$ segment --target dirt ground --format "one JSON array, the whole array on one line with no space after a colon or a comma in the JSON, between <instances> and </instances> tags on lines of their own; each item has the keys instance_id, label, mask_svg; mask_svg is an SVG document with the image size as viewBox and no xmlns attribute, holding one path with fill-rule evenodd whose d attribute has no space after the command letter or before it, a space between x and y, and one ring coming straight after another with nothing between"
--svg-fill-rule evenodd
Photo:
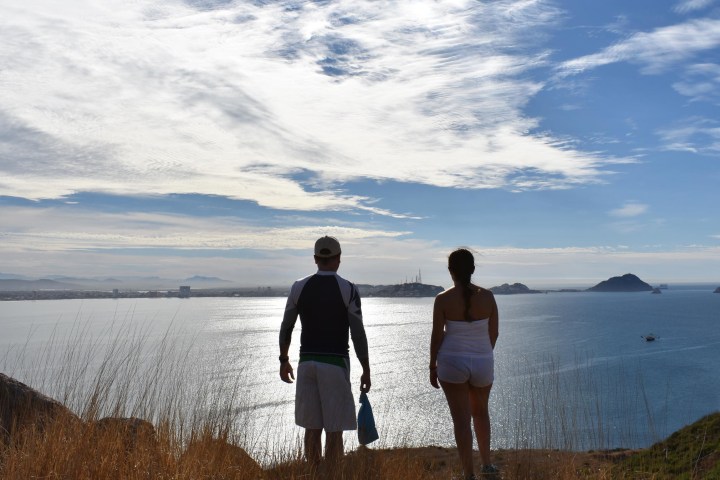
<instances>
[{"instance_id":1,"label":"dirt ground","mask_svg":"<svg viewBox=\"0 0 720 480\"><path fill-rule=\"evenodd\" d=\"M502 473L498 478L505 480L522 479L532 479L611 478L610 471L613 465L636 451L624 450L581 452L573 452L553 450L499 450L492 452L493 463L499 467ZM430 478L447 479L456 478L462 472L457 451L453 448L430 446L429 447L407 448L383 451L384 455L408 456L421 461ZM356 455L374 455L370 449L361 450ZM479 468L480 462L479 453L475 452L476 464Z\"/></svg>"}]
</instances>

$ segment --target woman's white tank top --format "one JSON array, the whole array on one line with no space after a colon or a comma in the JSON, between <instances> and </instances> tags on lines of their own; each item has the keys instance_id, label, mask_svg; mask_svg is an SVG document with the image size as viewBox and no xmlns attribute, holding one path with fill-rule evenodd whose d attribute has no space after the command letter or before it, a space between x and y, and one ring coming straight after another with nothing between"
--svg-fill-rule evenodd
<instances>
[{"instance_id":1,"label":"woman's white tank top","mask_svg":"<svg viewBox=\"0 0 720 480\"><path fill-rule=\"evenodd\" d=\"M492 355L493 351L489 336L489 318L479 320L475 320L470 322L449 320L445 320L445 334L438 353L449 355L484 356Z\"/></svg>"}]
</instances>

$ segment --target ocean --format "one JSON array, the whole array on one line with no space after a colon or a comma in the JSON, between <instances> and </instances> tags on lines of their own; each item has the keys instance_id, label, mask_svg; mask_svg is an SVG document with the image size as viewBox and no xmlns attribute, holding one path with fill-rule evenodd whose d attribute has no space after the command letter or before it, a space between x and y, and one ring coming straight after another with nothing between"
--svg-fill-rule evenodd
<instances>
[{"instance_id":1,"label":"ocean","mask_svg":"<svg viewBox=\"0 0 720 480\"><path fill-rule=\"evenodd\" d=\"M491 395L492 448L556 448L577 450L646 447L705 415L720 410L720 296L707 289L670 289L657 296L649 293L601 293L577 292L497 296L500 318L500 335L496 348L495 381ZM108 387L115 400L102 407L110 414L157 416L168 404L192 414L224 407L233 414L247 450L259 455L297 449L301 432L293 423L294 386L281 382L278 375L278 334L285 298L162 298L150 299L18 301L0 302L0 370L62 401L79 413L98 372L124 380ZM369 394L381 438L372 447L454 445L451 418L442 392L431 387L428 378L428 353L433 298L363 298L363 311L370 349L372 388ZM355 395L359 394L360 364L352 357L351 374ZM291 350L291 362L297 367L300 324L298 320ZM347 450L357 447L354 435L345 434ZM649 343L642 337L652 333L658 339Z\"/></svg>"}]
</instances>

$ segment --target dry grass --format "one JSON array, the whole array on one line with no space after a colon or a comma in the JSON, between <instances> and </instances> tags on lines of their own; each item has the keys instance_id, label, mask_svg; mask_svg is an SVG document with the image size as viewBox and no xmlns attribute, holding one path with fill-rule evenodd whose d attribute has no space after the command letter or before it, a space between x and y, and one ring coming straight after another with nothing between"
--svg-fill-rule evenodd
<instances>
[{"instance_id":1,"label":"dry grass","mask_svg":"<svg viewBox=\"0 0 720 480\"><path fill-rule=\"evenodd\" d=\"M242 407L244 399L238 395L238 383L211 382L212 372L197 371L192 362L192 344L180 345L170 341L170 332L150 348L146 333L128 328L118 328L113 342L103 344L88 338L78 326L64 342L52 341L40 355L27 360L15 355L14 368L23 362L31 366L26 371L35 372L22 380L63 402L81 417L82 421L63 419L45 425L43 429L28 428L15 435L7 445L0 445L0 479L230 479L377 480L386 479L449 480L461 471L455 449L430 446L418 448L371 449L362 447L350 453L337 465L322 465L315 470L302 461L300 447L275 447L263 453L264 469L242 449L255 441L235 429L252 410ZM520 448L493 452L495 462L502 468L504 480L666 478L659 475L635 477L626 457L632 457L635 452L573 452L570 444L561 450ZM98 423L102 417L138 417L151 422L154 428L129 429L124 422ZM564 426L557 436L572 439L570 426ZM559 405L558 398L551 397L546 405ZM0 366L8 370L7 355ZM692 474L688 478L695 479L704 477Z\"/></svg>"},{"instance_id":2,"label":"dry grass","mask_svg":"<svg viewBox=\"0 0 720 480\"><path fill-rule=\"evenodd\" d=\"M167 429L159 428L156 437L149 436L128 444L125 434L118 431L98 431L86 425L55 425L43 432L27 431L2 452L0 476L7 479L216 479L257 480L303 479L372 480L391 479L446 480L459 473L456 450L436 447L378 450L362 448L345 456L340 465L322 465L315 471L299 458L289 459L278 458L278 465L264 470L240 449L223 439L210 435L202 435L182 449ZM503 479L611 479L612 462L594 454L536 450L496 452L496 457L503 470Z\"/></svg>"}]
</instances>

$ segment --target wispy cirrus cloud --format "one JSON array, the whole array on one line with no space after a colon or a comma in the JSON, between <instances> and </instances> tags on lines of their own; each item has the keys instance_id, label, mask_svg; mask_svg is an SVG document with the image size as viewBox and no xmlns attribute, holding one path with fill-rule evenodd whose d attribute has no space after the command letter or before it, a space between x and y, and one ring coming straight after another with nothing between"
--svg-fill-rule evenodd
<instances>
[{"instance_id":1,"label":"wispy cirrus cloud","mask_svg":"<svg viewBox=\"0 0 720 480\"><path fill-rule=\"evenodd\" d=\"M557 70L560 77L564 77L584 72L606 65L619 62L628 62L640 65L643 73L654 74L664 71L674 65L692 58L698 53L718 47L720 43L720 20L712 18L693 19L680 24L658 28L650 32L641 32L633 34L627 39L606 48L599 52L567 61L558 66Z\"/></svg>"},{"instance_id":2,"label":"wispy cirrus cloud","mask_svg":"<svg viewBox=\"0 0 720 480\"><path fill-rule=\"evenodd\" d=\"M673 84L673 88L680 94L691 98L692 101L705 101L720 105L720 65L713 63L702 63L692 65L685 69L682 80Z\"/></svg>"},{"instance_id":3,"label":"wispy cirrus cloud","mask_svg":"<svg viewBox=\"0 0 720 480\"><path fill-rule=\"evenodd\" d=\"M714 4L718 0L683 0L677 4L674 8L675 11L681 13L687 13L696 11L704 9Z\"/></svg>"},{"instance_id":4,"label":"wispy cirrus cloud","mask_svg":"<svg viewBox=\"0 0 720 480\"><path fill-rule=\"evenodd\" d=\"M3 251L66 251L120 249L175 249L222 250L245 249L272 251L279 250L304 250L323 234L337 236L350 244L375 238L386 239L405 236L411 232L384 230L362 226L324 225L320 223L280 227L258 226L234 217L192 217L184 215L134 212L126 213L109 213L91 212L84 209L5 207L0 212L0 236L3 240Z\"/></svg>"},{"instance_id":5,"label":"wispy cirrus cloud","mask_svg":"<svg viewBox=\"0 0 720 480\"><path fill-rule=\"evenodd\" d=\"M528 79L530 70L547 65L547 53L534 42L561 14L547 3L505 0L496 2L386 2L380 10L375 2L345 0L336 2L104 2L100 4L75 0L60 7L48 1L37 0L0 8L6 27L0 33L0 47L4 84L14 86L0 91L0 122L10 128L0 141L0 194L34 199L62 197L82 190L128 195L199 193L249 200L270 208L308 210L363 210L382 215L404 215L374 206L373 199L345 191L337 185L356 179L392 180L455 188L553 189L600 181L609 158L580 150L549 135L529 134L538 121L523 114L523 108L543 84Z\"/></svg>"},{"instance_id":6,"label":"wispy cirrus cloud","mask_svg":"<svg viewBox=\"0 0 720 480\"><path fill-rule=\"evenodd\" d=\"M398 271L415 275L417 266L443 262L445 253L432 242L413 238L410 231L387 229L360 222L324 222L305 218L283 218L280 226L261 225L235 217L201 217L176 214L131 212L115 213L92 211L77 207L22 207L6 206L0 210L0 249L3 256L3 271L22 271L38 277L60 273L73 276L156 275L172 278L183 278L212 271L214 275L245 285L285 285L313 270L312 246L317 238L324 235L333 235L340 239L343 247L343 269L352 276L358 275L362 281L380 283L398 279ZM414 266L411 271L405 271L408 263Z\"/></svg>"},{"instance_id":7,"label":"wispy cirrus cloud","mask_svg":"<svg viewBox=\"0 0 720 480\"><path fill-rule=\"evenodd\" d=\"M671 151L682 151L710 155L717 155L720 151L720 123L714 119L694 117L681 122L674 126L661 129L657 133L663 143L663 149Z\"/></svg>"}]
</instances>

